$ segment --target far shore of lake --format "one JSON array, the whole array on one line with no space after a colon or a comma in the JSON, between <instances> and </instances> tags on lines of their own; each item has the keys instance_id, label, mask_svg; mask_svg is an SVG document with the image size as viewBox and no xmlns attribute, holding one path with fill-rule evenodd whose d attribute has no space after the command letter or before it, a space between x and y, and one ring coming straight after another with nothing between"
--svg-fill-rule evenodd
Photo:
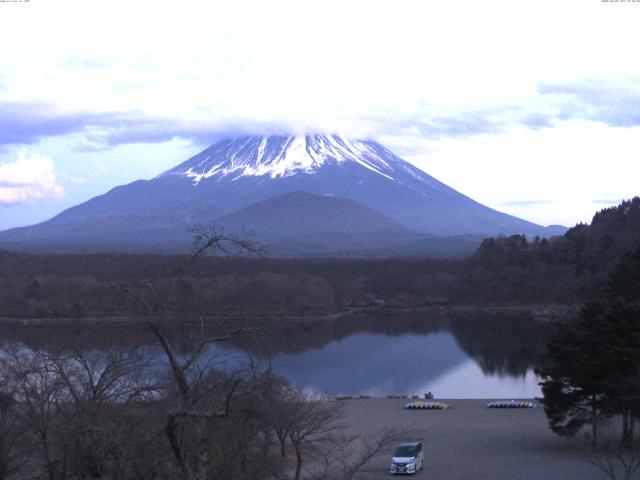
<instances>
[{"instance_id":1,"label":"far shore of lake","mask_svg":"<svg viewBox=\"0 0 640 480\"><path fill-rule=\"evenodd\" d=\"M570 319L576 316L580 307L576 305L471 305L445 304L430 304L421 306L405 307L367 306L358 306L330 313L290 314L285 313L279 314L257 315L235 314L213 315L186 315L182 317L170 315L161 317L162 319L197 324L203 323L209 325L243 322L261 322L265 321L286 323L291 322L307 322L339 319L345 317L369 315L384 316L390 316L414 313L443 315L527 315L537 321L554 321ZM144 323L148 321L150 317L146 316L106 316L92 317L88 316L79 318L61 317L0 317L0 325L12 325L35 326L40 325L53 326L76 325L80 324L95 325L103 324L108 325Z\"/></svg>"}]
</instances>

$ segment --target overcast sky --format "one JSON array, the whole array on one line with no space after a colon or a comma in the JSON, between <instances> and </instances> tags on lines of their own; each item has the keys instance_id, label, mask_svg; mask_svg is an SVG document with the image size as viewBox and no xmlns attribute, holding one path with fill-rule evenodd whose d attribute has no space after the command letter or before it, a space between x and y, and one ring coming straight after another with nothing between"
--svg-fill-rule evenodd
<instances>
[{"instance_id":1,"label":"overcast sky","mask_svg":"<svg viewBox=\"0 0 640 480\"><path fill-rule=\"evenodd\" d=\"M256 1L252 2L31 0L27 2L0 2L0 229L40 222L68 207L135 179L152 177L182 161L222 137L239 133L304 132L320 131L375 139L443 182L488 206L543 224L572 224L590 220L595 211L640 193L640 2L616 3L599 0L471 1Z\"/></svg>"}]
</instances>

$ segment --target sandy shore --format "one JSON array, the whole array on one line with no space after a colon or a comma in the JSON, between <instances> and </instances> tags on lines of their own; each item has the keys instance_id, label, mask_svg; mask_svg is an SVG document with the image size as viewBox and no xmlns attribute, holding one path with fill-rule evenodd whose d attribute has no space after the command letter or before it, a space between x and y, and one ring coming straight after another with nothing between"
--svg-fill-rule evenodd
<instances>
[{"instance_id":1,"label":"sandy shore","mask_svg":"<svg viewBox=\"0 0 640 480\"><path fill-rule=\"evenodd\" d=\"M345 421L352 433L371 435L385 426L398 425L404 427L420 429L425 453L425 468L413 478L448 480L596 480L605 478L596 468L589 464L582 450L580 439L570 440L560 438L550 431L543 409L487 409L485 400L443 400L452 407L447 410L406 410L402 407L408 400L396 399L354 399L339 401L344 404ZM391 451L388 456L380 458L370 466L376 471L366 478L375 479L392 478L387 472Z\"/></svg>"}]
</instances>

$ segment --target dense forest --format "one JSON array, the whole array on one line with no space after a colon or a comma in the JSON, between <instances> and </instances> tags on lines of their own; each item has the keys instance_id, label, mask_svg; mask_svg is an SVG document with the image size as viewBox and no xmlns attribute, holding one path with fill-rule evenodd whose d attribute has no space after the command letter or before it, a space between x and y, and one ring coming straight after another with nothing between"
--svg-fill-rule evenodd
<instances>
[{"instance_id":1,"label":"dense forest","mask_svg":"<svg viewBox=\"0 0 640 480\"><path fill-rule=\"evenodd\" d=\"M188 257L109 254L91 255L53 255L41 256L3 252L0 256L0 317L73 317L120 316L143 313L139 305L122 294L118 288L122 283L133 284L148 280L154 284L160 294L167 294L173 287L177 291L176 312L201 315L222 314L262 315L328 313L353 307L374 306L383 303L387 306L412 306L444 301L462 264L454 261L422 259L292 259L204 257L184 277L177 274Z\"/></svg>"},{"instance_id":2,"label":"dense forest","mask_svg":"<svg viewBox=\"0 0 640 480\"><path fill-rule=\"evenodd\" d=\"M506 238L492 238L484 240L479 249L464 263L464 273L458 277L456 284L457 296L467 301L488 303L505 302L536 303L540 302L559 303L573 303L583 301L606 286L607 278L624 253L634 252L640 245L640 198L636 197L617 206L601 210L595 214L590 225L579 224L567 231L565 235L546 239L535 238L531 243L523 236L517 235Z\"/></svg>"},{"instance_id":3,"label":"dense forest","mask_svg":"<svg viewBox=\"0 0 640 480\"><path fill-rule=\"evenodd\" d=\"M0 317L45 318L119 317L142 314L141 306L121 293L121 286L150 282L160 295L175 294L174 311L183 315L235 315L324 314L351 308L413 307L436 303L441 304L496 305L579 304L605 285L607 277L620 257L640 247L640 197L596 213L590 225L580 224L570 229L564 236L529 240L521 235L486 239L475 253L467 259L385 258L349 259L323 259L251 257L204 257L184 274L179 274L189 256L110 254L75 255L39 255L0 251Z\"/></svg>"}]
</instances>

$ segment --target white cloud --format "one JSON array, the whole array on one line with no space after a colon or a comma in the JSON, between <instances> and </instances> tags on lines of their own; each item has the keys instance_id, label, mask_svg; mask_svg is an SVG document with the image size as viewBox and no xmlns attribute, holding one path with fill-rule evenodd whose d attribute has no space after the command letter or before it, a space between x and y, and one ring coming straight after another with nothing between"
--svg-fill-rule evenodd
<instances>
[{"instance_id":1,"label":"white cloud","mask_svg":"<svg viewBox=\"0 0 640 480\"><path fill-rule=\"evenodd\" d=\"M73 175L66 173L62 172L60 176L61 178L66 184L76 186L81 186L85 184L87 180L86 176L81 176Z\"/></svg>"},{"instance_id":2,"label":"white cloud","mask_svg":"<svg viewBox=\"0 0 640 480\"><path fill-rule=\"evenodd\" d=\"M200 143L215 141L215 131L238 125L277 125L296 132L318 129L377 139L437 177L481 202L542 223L571 223L587 219L601 204L590 199L624 198L636 193L637 163L640 93L640 62L635 61L639 39L640 3L573 0L524 2L497 0L443 2L363 0L312 2L293 0L215 2L196 0L187 2L58 0L54 2L30 2L26 8L4 9L0 18L0 41L13 48L0 50L0 102L27 102L12 130L9 113L0 111L0 144L25 145L25 131L41 143L38 150L57 159L58 169L87 177L82 199L65 176L67 206L122 183L154 175L194 153L191 146L141 145L117 145L125 140L160 141L194 130ZM46 150L47 140L77 131L58 141L77 140L71 147ZM102 128L85 129L86 117Z\"/></svg>"},{"instance_id":3,"label":"white cloud","mask_svg":"<svg viewBox=\"0 0 640 480\"><path fill-rule=\"evenodd\" d=\"M581 120L560 122L554 129L532 130L517 126L495 135L478 135L471 138L443 139L429 142L415 138L414 145L419 150L422 141L423 149L431 148L431 153L410 155L406 158L452 187L489 206L543 224L557 223L571 226L579 221L590 221L594 213L605 206L595 200L604 198L627 199L639 194L637 180L640 175L640 166L637 153L640 149L640 127L628 128L614 128L604 124ZM393 138L387 144L393 149ZM534 207L530 200L539 200Z\"/></svg>"},{"instance_id":4,"label":"white cloud","mask_svg":"<svg viewBox=\"0 0 640 480\"><path fill-rule=\"evenodd\" d=\"M135 110L143 115L210 124L236 119L272 122L277 121L304 128L366 122L366 116L383 110L391 118L425 114L423 104L445 115L467 110L520 105L532 98L539 82L573 81L591 77L607 79L640 74L640 64L628 60L635 57L640 9L633 5L608 5L598 2L541 0L525 4L498 0L442 2L328 1L321 3L275 0L271 2L189 2L189 6L151 1L126 2L127 15L122 15L123 2L85 2L61 0L52 3L42 2L0 18L0 40L22 39L15 48L0 52L0 61L8 73L5 82L11 99L29 98L55 103L63 110ZM38 35L22 35L28 23ZM154 11L154 22L148 21L148 11ZM58 15L61 10L73 11L73 15Z\"/></svg>"},{"instance_id":5,"label":"white cloud","mask_svg":"<svg viewBox=\"0 0 640 480\"><path fill-rule=\"evenodd\" d=\"M46 198L61 198L64 194L64 189L57 182L54 164L50 158L37 154L27 155L24 151L20 151L18 160L6 163L0 163L0 205L11 205L32 202Z\"/></svg>"}]
</instances>

